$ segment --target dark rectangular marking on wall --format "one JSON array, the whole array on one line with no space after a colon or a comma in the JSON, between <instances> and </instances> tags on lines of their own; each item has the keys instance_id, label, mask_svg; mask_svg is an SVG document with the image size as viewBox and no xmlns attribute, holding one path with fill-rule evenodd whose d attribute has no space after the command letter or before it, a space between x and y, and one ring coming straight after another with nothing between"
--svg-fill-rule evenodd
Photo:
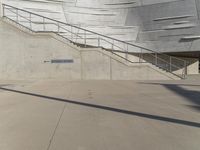
<instances>
[{"instance_id":1,"label":"dark rectangular marking on wall","mask_svg":"<svg viewBox=\"0 0 200 150\"><path fill-rule=\"evenodd\" d=\"M74 63L74 60L72 59L55 59L51 60L51 63Z\"/></svg>"}]
</instances>

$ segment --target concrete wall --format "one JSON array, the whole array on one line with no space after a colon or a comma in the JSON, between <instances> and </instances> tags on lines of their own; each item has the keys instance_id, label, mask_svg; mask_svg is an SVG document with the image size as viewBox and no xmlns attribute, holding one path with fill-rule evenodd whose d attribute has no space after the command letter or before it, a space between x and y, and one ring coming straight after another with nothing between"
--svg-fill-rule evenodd
<instances>
[{"instance_id":1,"label":"concrete wall","mask_svg":"<svg viewBox=\"0 0 200 150\"><path fill-rule=\"evenodd\" d=\"M55 1L37 0L36 1L30 0L1 0L2 2L2 3L6 4L23 9L39 14L48 17L65 22L66 21L62 6L63 2L61 1L53 0Z\"/></svg>"},{"instance_id":2,"label":"concrete wall","mask_svg":"<svg viewBox=\"0 0 200 150\"><path fill-rule=\"evenodd\" d=\"M87 80L94 79L103 79L108 80L112 79L121 80L138 79L142 80L149 79L170 79L170 76L161 71L153 69L147 65L138 65L129 66L124 62L111 55L99 49L80 49L73 45L64 43L50 36L46 35L32 35L24 32L20 30L1 21L0 22L0 79L50 79L52 78L70 80L79 80L83 79ZM56 59L61 60L61 59L74 60L67 63L51 63L51 61Z\"/></svg>"},{"instance_id":3,"label":"concrete wall","mask_svg":"<svg viewBox=\"0 0 200 150\"><path fill-rule=\"evenodd\" d=\"M11 78L9 79L15 78L19 79L30 78L51 78L58 77L56 78L75 79L80 79L81 77L80 73L81 68L80 52L73 49L49 36L33 36L25 33L13 27L11 27L7 24L1 22L0 25L0 77L3 78ZM52 59L73 59L74 63L62 64L54 64L50 62Z\"/></svg>"},{"instance_id":4,"label":"concrete wall","mask_svg":"<svg viewBox=\"0 0 200 150\"><path fill-rule=\"evenodd\" d=\"M126 20L126 25L133 25L140 26L140 31L138 34L137 43L143 43L147 47L157 50L161 52L181 52L188 51L186 52L200 51L200 42L199 38L200 32L199 15L200 5L199 0L179 0L164 2L160 0L160 3L155 3L150 5L148 4L141 6L133 8L129 8L128 13ZM184 40L185 36L189 39Z\"/></svg>"},{"instance_id":5,"label":"concrete wall","mask_svg":"<svg viewBox=\"0 0 200 150\"><path fill-rule=\"evenodd\" d=\"M127 0L83 0L85 1L77 0L72 1L70 0L65 0L63 7L64 11L67 21L97 32L111 36L132 43L136 43L143 46L162 52L169 52L200 51L200 27L199 23L200 15L200 0L137 0L133 1ZM182 38L188 37L189 36L190 40L182 40ZM135 49L130 49L130 51L135 51Z\"/></svg>"},{"instance_id":6,"label":"concrete wall","mask_svg":"<svg viewBox=\"0 0 200 150\"><path fill-rule=\"evenodd\" d=\"M199 66L199 59L194 59L188 58L186 59L188 63L187 68L187 74L190 75L195 74L199 74L199 68L198 70Z\"/></svg>"}]
</instances>

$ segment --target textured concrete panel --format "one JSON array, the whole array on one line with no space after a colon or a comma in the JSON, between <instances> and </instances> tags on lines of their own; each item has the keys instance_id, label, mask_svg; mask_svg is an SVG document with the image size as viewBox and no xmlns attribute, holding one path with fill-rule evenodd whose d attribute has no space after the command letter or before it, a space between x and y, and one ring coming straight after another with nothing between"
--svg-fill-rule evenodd
<instances>
[{"instance_id":1,"label":"textured concrete panel","mask_svg":"<svg viewBox=\"0 0 200 150\"><path fill-rule=\"evenodd\" d=\"M191 36L200 36L200 24L199 20L200 12L200 0L133 0L135 1L126 0L122 1L118 0L79 0L48 1L44 0L38 1L31 1L13 0L7 1L3 0L3 2L41 14L59 20L65 21L90 30L125 41L146 46L149 48L153 47L157 51L191 51L193 46L188 46L195 42L196 45L197 41L193 40L187 41L181 40L186 37ZM39 26L35 26L35 28L39 28ZM199 48L195 47L199 52ZM135 52L135 49L131 50ZM91 42L90 44L95 44Z\"/></svg>"}]
</instances>

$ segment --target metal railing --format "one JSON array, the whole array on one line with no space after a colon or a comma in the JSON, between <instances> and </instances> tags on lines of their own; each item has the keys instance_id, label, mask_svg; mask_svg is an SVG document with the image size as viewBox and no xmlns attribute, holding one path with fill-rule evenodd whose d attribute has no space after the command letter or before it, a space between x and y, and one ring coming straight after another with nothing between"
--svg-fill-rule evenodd
<instances>
[{"instance_id":1,"label":"metal railing","mask_svg":"<svg viewBox=\"0 0 200 150\"><path fill-rule=\"evenodd\" d=\"M33 32L52 32L73 43L78 45L82 47L100 47L104 50L107 50L131 63L150 63L158 67L179 77L184 78L187 72L187 63L185 60L175 57L161 53L155 51L138 45L129 43L91 31L74 25L55 20L41 15L11 6L6 4L2 4L3 13L3 17L8 19L24 27Z\"/></svg>"}]
</instances>

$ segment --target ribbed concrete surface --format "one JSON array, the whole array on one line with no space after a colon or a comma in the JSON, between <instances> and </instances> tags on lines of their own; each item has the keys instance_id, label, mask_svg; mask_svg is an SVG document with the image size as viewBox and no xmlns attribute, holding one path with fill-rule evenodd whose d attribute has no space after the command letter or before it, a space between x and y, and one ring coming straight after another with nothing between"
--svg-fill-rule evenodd
<instances>
[{"instance_id":1,"label":"ribbed concrete surface","mask_svg":"<svg viewBox=\"0 0 200 150\"><path fill-rule=\"evenodd\" d=\"M5 150L100 150L195 150L199 150L200 144L199 140L200 138L200 81L194 81L189 81L121 81L43 81L38 82L30 81L0 81L0 149Z\"/></svg>"}]
</instances>

